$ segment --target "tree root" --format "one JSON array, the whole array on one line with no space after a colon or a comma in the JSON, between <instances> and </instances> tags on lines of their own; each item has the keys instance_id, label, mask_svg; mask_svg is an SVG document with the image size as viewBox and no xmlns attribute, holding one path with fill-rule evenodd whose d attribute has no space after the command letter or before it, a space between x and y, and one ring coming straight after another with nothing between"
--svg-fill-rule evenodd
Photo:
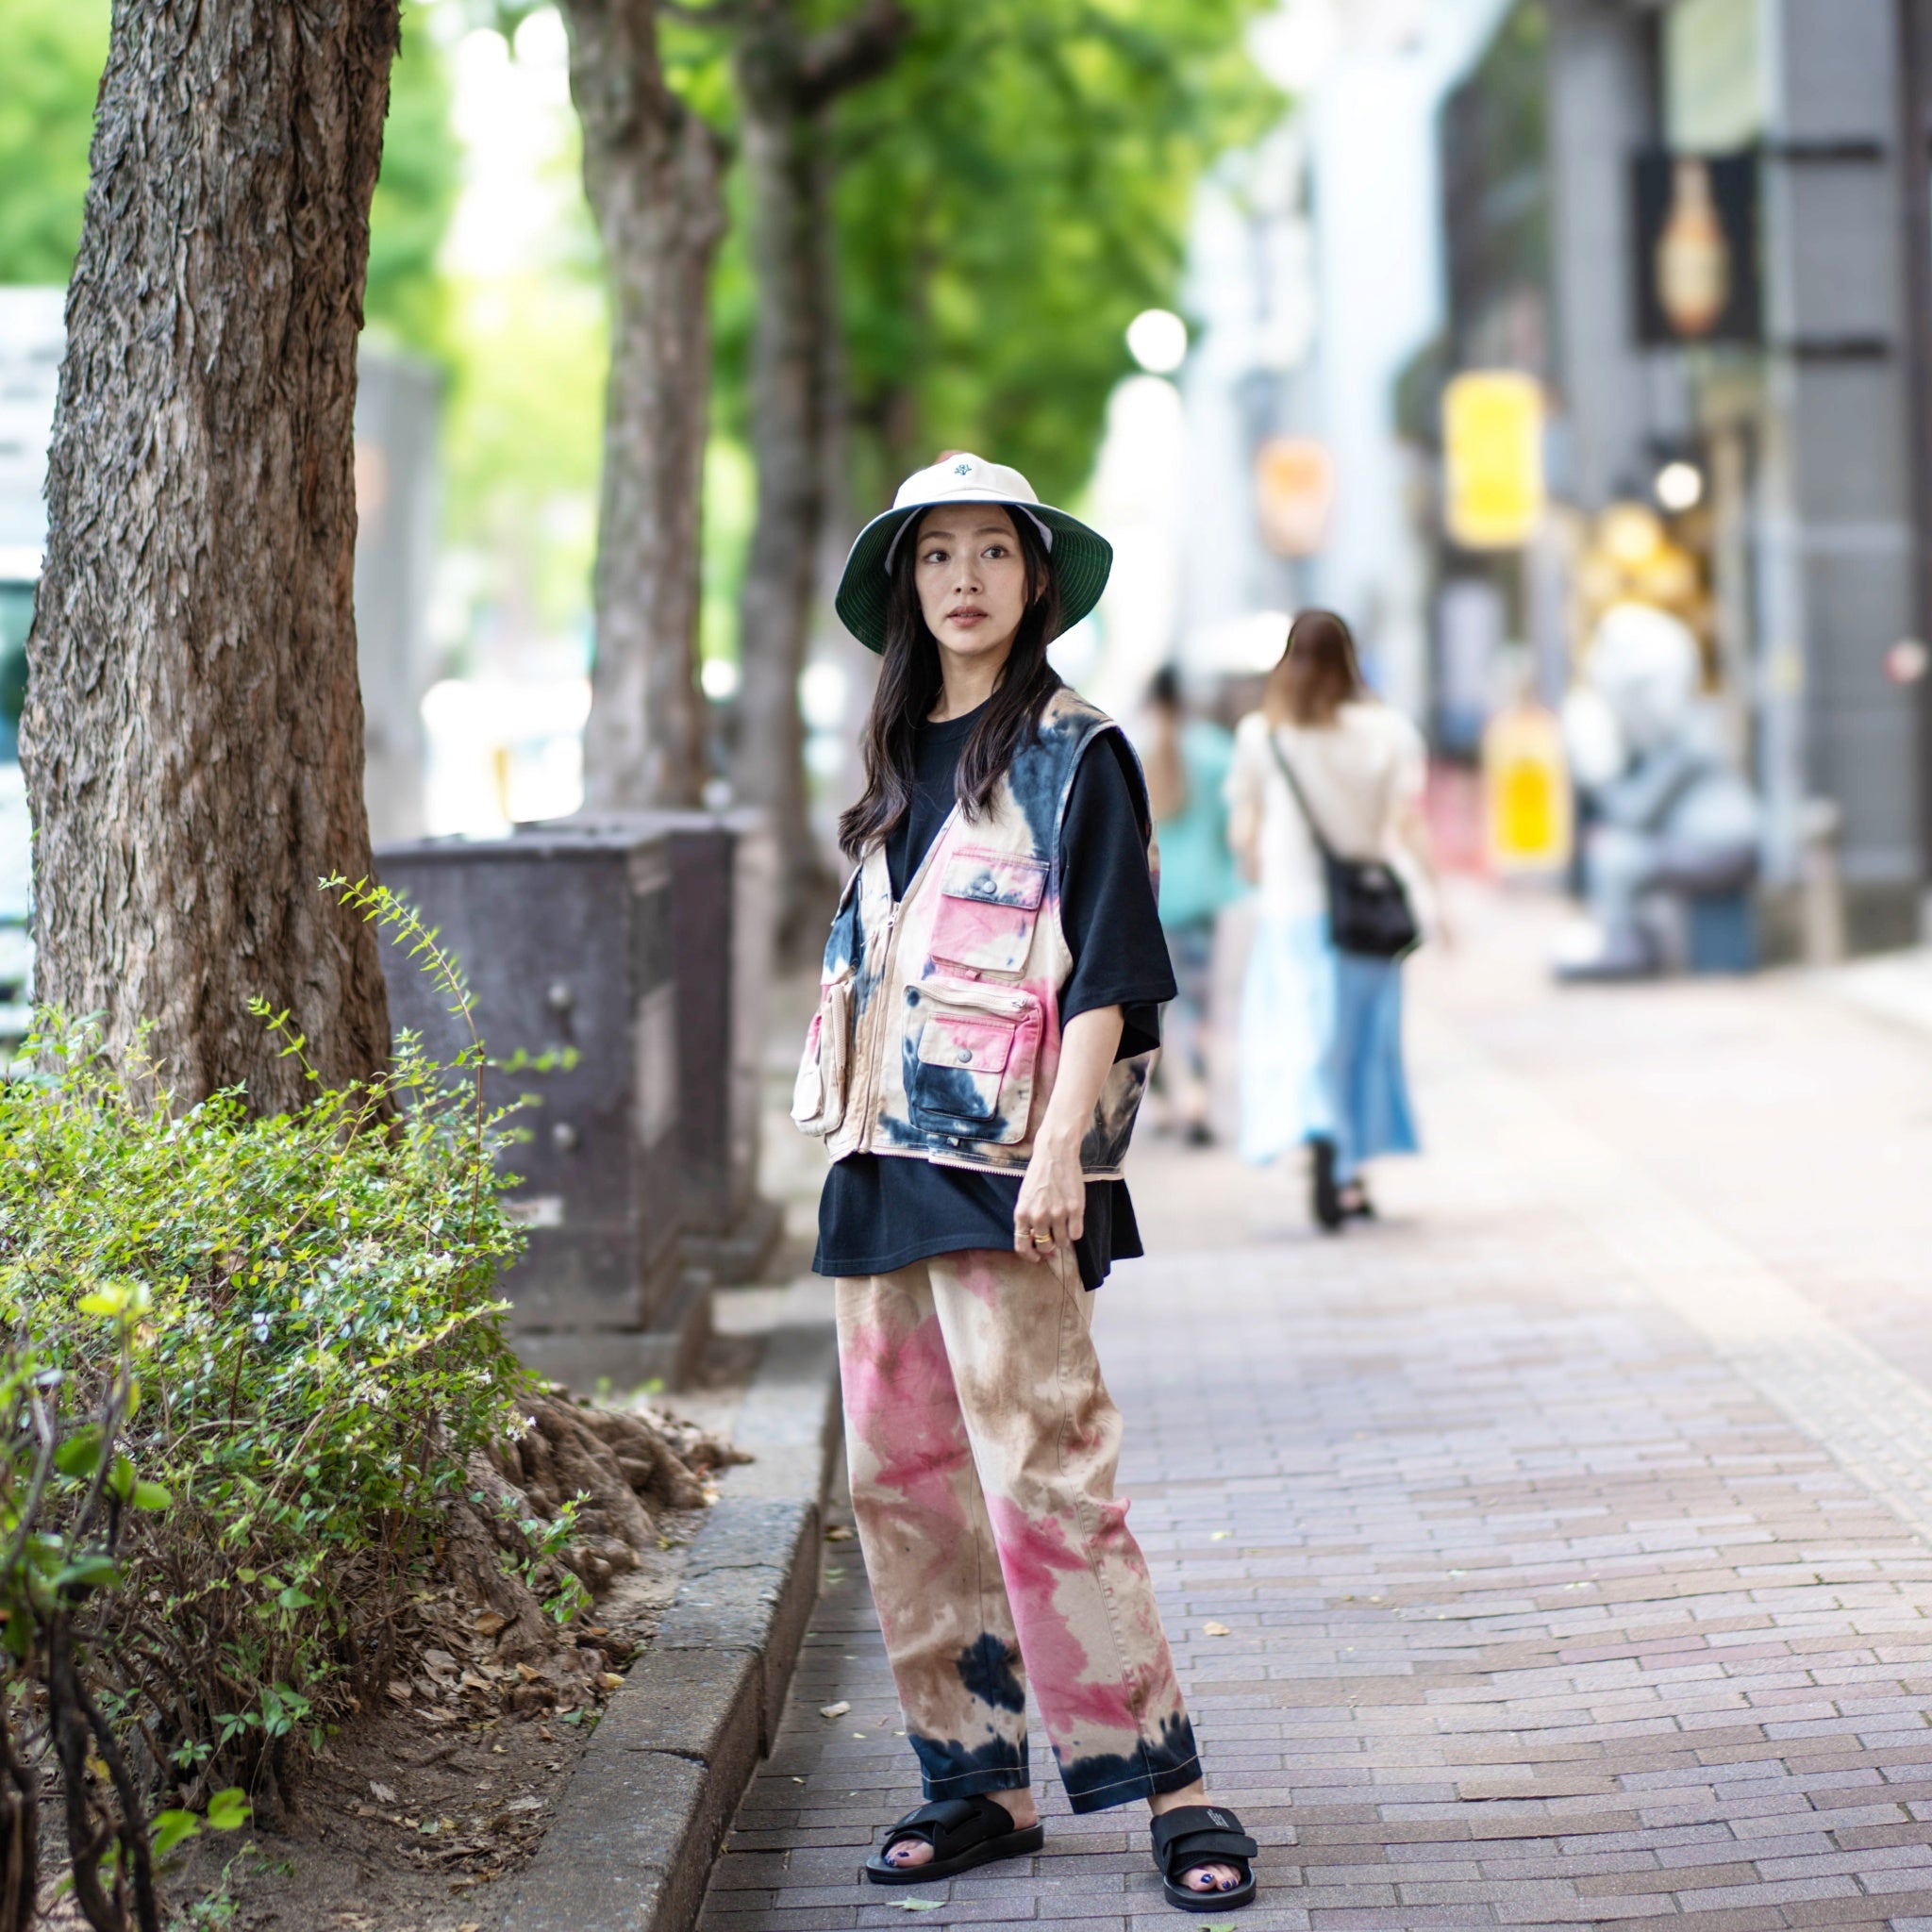
<instances>
[{"instance_id":1,"label":"tree root","mask_svg":"<svg viewBox=\"0 0 1932 1932\"><path fill-rule=\"evenodd\" d=\"M706 1502L709 1473L748 1457L691 1425L653 1411L620 1411L572 1402L561 1389L551 1388L523 1406L529 1427L490 1453L471 1457L465 1492L449 1509L443 1550L444 1571L466 1600L500 1619L494 1655L505 1663L534 1665L575 1644L543 1609L541 1594L563 1585L555 1566L571 1573L594 1598L637 1563L658 1541L654 1510L687 1510ZM571 1541L548 1562L538 1562L534 1538L522 1524L550 1525L573 1500L577 1504Z\"/></svg>"}]
</instances>

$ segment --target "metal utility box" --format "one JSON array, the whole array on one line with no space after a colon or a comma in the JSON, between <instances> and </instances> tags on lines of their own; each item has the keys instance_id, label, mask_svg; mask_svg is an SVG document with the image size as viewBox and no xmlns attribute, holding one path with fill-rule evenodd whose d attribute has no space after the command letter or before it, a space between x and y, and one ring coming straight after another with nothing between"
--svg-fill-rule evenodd
<instances>
[{"instance_id":1,"label":"metal utility box","mask_svg":"<svg viewBox=\"0 0 1932 1932\"><path fill-rule=\"evenodd\" d=\"M677 1008L670 844L660 831L612 827L596 833L411 842L377 848L377 876L409 902L460 962L475 998L475 1023L493 1058L574 1047L578 1058L569 1070L489 1074L491 1101L540 1095L519 1120L531 1138L505 1155L521 1178L512 1200L531 1232L528 1251L505 1282L518 1351L532 1367L580 1386L682 1380L705 1339L705 1296L680 1280L681 1183ZM419 1031L441 1058L453 1055L468 1037L432 984L398 948L384 957L393 1026Z\"/></svg>"},{"instance_id":2,"label":"metal utility box","mask_svg":"<svg viewBox=\"0 0 1932 1932\"><path fill-rule=\"evenodd\" d=\"M724 1284L756 1279L782 1230L781 1209L757 1192L767 996L771 974L777 850L762 813L744 810L587 813L521 828L520 838L662 836L667 842L673 883L672 928L678 1010L679 1112L685 1257Z\"/></svg>"}]
</instances>

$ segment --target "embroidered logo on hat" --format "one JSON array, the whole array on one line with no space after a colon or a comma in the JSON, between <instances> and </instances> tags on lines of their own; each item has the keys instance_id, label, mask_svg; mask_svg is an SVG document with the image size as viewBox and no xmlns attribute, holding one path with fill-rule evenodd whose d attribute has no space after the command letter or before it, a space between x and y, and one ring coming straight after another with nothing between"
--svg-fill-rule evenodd
<instances>
[{"instance_id":1,"label":"embroidered logo on hat","mask_svg":"<svg viewBox=\"0 0 1932 1932\"><path fill-rule=\"evenodd\" d=\"M964 476L972 474L974 466L969 462L960 462L955 465L954 472L956 475Z\"/></svg>"}]
</instances>

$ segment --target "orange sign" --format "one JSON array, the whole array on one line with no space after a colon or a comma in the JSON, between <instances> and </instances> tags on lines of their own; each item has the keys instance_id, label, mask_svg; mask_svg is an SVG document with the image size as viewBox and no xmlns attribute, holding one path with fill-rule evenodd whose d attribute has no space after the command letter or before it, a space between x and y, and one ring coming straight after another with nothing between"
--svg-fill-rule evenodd
<instances>
[{"instance_id":1,"label":"orange sign","mask_svg":"<svg viewBox=\"0 0 1932 1932\"><path fill-rule=\"evenodd\" d=\"M1315 554L1325 544L1335 493L1334 465L1327 446L1312 439L1280 436L1268 439L1257 452L1256 485L1257 513L1263 542L1277 555L1292 557Z\"/></svg>"}]
</instances>

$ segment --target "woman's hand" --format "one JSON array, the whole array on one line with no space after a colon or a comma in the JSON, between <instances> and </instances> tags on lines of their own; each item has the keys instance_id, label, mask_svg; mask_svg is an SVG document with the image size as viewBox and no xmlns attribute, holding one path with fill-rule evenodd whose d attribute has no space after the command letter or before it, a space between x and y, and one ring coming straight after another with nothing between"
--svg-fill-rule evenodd
<instances>
[{"instance_id":1,"label":"woman's hand","mask_svg":"<svg viewBox=\"0 0 1932 1932\"><path fill-rule=\"evenodd\" d=\"M1079 1139L1062 1136L1049 1139L1043 1129L1037 1139L1022 1184L1014 1215L1016 1252L1037 1263L1047 1259L1060 1250L1070 1251L1084 1232L1085 1185L1079 1157Z\"/></svg>"},{"instance_id":2,"label":"woman's hand","mask_svg":"<svg viewBox=\"0 0 1932 1932\"><path fill-rule=\"evenodd\" d=\"M1114 1006L1084 1011L1066 1022L1053 1087L1015 1208L1015 1251L1038 1263L1070 1249L1084 1232L1085 1182L1079 1154L1105 1080L1114 1062L1124 1021L1122 1007Z\"/></svg>"}]
</instances>

